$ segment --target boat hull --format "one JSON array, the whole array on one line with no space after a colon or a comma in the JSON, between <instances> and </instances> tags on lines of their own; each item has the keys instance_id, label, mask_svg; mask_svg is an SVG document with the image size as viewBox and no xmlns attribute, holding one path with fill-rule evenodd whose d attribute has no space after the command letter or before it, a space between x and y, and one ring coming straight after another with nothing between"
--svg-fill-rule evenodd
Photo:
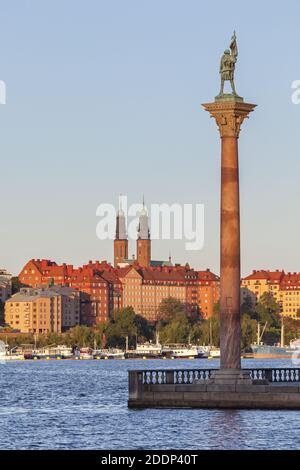
<instances>
[{"instance_id":1,"label":"boat hull","mask_svg":"<svg viewBox=\"0 0 300 470\"><path fill-rule=\"evenodd\" d=\"M255 359L255 358L260 359L292 359L294 356L291 354L256 354L254 352L252 357Z\"/></svg>"},{"instance_id":2,"label":"boat hull","mask_svg":"<svg viewBox=\"0 0 300 470\"><path fill-rule=\"evenodd\" d=\"M274 346L261 345L261 346L254 345L251 347L252 353L254 358L265 359L290 359L300 357L300 350L289 348Z\"/></svg>"},{"instance_id":3,"label":"boat hull","mask_svg":"<svg viewBox=\"0 0 300 470\"><path fill-rule=\"evenodd\" d=\"M162 357L160 354L144 353L128 352L126 353L125 354L125 358L128 359L141 359L145 358L150 359L158 359Z\"/></svg>"}]
</instances>

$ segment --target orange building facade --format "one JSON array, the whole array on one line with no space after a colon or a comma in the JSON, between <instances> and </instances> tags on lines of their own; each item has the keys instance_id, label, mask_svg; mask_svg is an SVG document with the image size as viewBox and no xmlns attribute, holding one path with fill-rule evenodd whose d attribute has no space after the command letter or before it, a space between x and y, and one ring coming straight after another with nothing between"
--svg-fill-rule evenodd
<instances>
[{"instance_id":1,"label":"orange building facade","mask_svg":"<svg viewBox=\"0 0 300 470\"><path fill-rule=\"evenodd\" d=\"M252 300L253 306L258 301L264 293L271 293L280 305L282 315L293 318L299 318L300 304L300 273L286 273L282 270L273 271L263 270L257 270L259 271L254 271L248 276L242 279L242 302L248 297Z\"/></svg>"},{"instance_id":2,"label":"orange building facade","mask_svg":"<svg viewBox=\"0 0 300 470\"><path fill-rule=\"evenodd\" d=\"M160 304L163 299L170 297L176 298L185 305L187 313L196 313L205 318L209 318L213 313L214 307L218 300L219 296L219 278L208 270L206 271L195 271L186 266L165 266L151 267L145 268L137 264L124 269L119 275L123 288L123 306L132 306L136 313L153 322L157 321L159 308Z\"/></svg>"},{"instance_id":3,"label":"orange building facade","mask_svg":"<svg viewBox=\"0 0 300 470\"><path fill-rule=\"evenodd\" d=\"M81 324L92 326L98 323L104 323L112 316L113 312L123 307L132 306L136 313L153 322L157 321L158 309L161 301L168 297L173 297L181 301L186 307L187 313L197 313L206 319L212 315L214 307L219 297L219 278L208 270L204 271L195 271L188 266L154 266L144 267L136 263L119 268L115 268L106 262L91 262L78 268L66 264L58 265L54 262L49 260L30 260L24 267L19 275L19 280L24 286L37 287L55 285L68 286L78 290L80 294L80 318Z\"/></svg>"},{"instance_id":4,"label":"orange building facade","mask_svg":"<svg viewBox=\"0 0 300 470\"><path fill-rule=\"evenodd\" d=\"M59 285L72 287L80 291L81 323L90 326L100 323L105 323L113 310L119 304L115 297L115 294L121 286L120 282L116 276L112 267L106 262L91 262L76 269L71 265L58 265L54 262L49 260L30 260L24 267L19 275L19 280L24 286L36 287L52 285Z\"/></svg>"},{"instance_id":5,"label":"orange building facade","mask_svg":"<svg viewBox=\"0 0 300 470\"><path fill-rule=\"evenodd\" d=\"M24 288L8 299L5 303L5 323L9 325L13 328L23 333L47 334L48 333L60 333L79 324L80 318L80 304L79 293L77 290L66 287L54 286L50 288Z\"/></svg>"}]
</instances>

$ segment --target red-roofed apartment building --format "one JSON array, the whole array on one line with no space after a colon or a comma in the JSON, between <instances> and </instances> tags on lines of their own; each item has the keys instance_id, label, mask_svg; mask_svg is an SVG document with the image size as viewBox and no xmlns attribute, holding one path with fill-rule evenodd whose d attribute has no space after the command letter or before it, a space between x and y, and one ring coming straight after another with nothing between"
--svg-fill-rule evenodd
<instances>
[{"instance_id":1,"label":"red-roofed apartment building","mask_svg":"<svg viewBox=\"0 0 300 470\"><path fill-rule=\"evenodd\" d=\"M242 279L242 301L249 295L253 303L257 302L263 294L267 292L272 294L277 302L279 302L281 306L283 315L296 318L300 307L300 273L286 273L282 270L271 271L265 270L257 270L259 271L254 271L248 276Z\"/></svg>"},{"instance_id":2,"label":"red-roofed apartment building","mask_svg":"<svg viewBox=\"0 0 300 470\"><path fill-rule=\"evenodd\" d=\"M173 297L183 302L188 313L197 312L207 319L212 315L214 306L219 297L219 278L208 270L204 271L195 271L188 266L158 266L142 267L137 263L119 268L114 268L106 262L91 262L76 269L71 265L57 265L54 261L44 260L30 260L24 267L19 275L19 281L24 285L34 287L45 286L51 284L69 286L80 290L81 318L81 323L90 326L107 321L109 317L115 311L123 307L132 306L136 313L151 321L156 321L159 305L164 298Z\"/></svg>"},{"instance_id":3,"label":"red-roofed apartment building","mask_svg":"<svg viewBox=\"0 0 300 470\"><path fill-rule=\"evenodd\" d=\"M136 313L151 321L157 320L159 306L163 299L170 297L176 298L185 304L188 313L196 312L202 315L203 317L208 318L212 315L214 306L219 298L219 278L208 270L198 272L193 270L188 266L172 266L142 267L137 264L128 267L122 271L118 270L119 277L123 286L123 306L133 306Z\"/></svg>"},{"instance_id":4,"label":"red-roofed apartment building","mask_svg":"<svg viewBox=\"0 0 300 470\"><path fill-rule=\"evenodd\" d=\"M115 296L118 290L122 285L114 273L114 269L110 265L105 262L92 262L79 268L75 268L71 265L57 265L55 262L47 260L30 260L24 267L19 275L19 281L26 286L37 287L51 284L56 285L66 285L78 289L81 293L81 323L90 326L107 321L109 316L120 300Z\"/></svg>"}]
</instances>

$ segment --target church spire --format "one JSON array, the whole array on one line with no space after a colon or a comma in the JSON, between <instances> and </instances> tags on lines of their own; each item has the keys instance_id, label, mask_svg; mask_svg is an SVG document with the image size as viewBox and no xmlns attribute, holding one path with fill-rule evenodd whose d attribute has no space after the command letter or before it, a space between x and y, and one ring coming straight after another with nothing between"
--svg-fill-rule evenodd
<instances>
[{"instance_id":1,"label":"church spire","mask_svg":"<svg viewBox=\"0 0 300 470\"><path fill-rule=\"evenodd\" d=\"M114 237L118 240L123 240L127 239L126 228L126 223L124 211L122 209L122 196L120 193L119 200L119 208L117 213L116 222L116 237Z\"/></svg>"},{"instance_id":2,"label":"church spire","mask_svg":"<svg viewBox=\"0 0 300 470\"><path fill-rule=\"evenodd\" d=\"M150 239L150 233L148 215L144 200L144 194L143 196L142 209L140 212L139 216L138 235L138 239L146 240Z\"/></svg>"},{"instance_id":3,"label":"church spire","mask_svg":"<svg viewBox=\"0 0 300 470\"><path fill-rule=\"evenodd\" d=\"M142 200L143 201L142 206L142 210L140 211L139 218L137 245L137 260L140 266L145 267L149 267L151 263L151 245L150 234L148 213L146 208L144 198L144 194Z\"/></svg>"},{"instance_id":4,"label":"church spire","mask_svg":"<svg viewBox=\"0 0 300 470\"><path fill-rule=\"evenodd\" d=\"M128 259L128 242L126 230L126 221L125 214L122 207L122 195L119 196L118 211L116 217L116 233L114 243L114 266L117 267L121 263Z\"/></svg>"}]
</instances>

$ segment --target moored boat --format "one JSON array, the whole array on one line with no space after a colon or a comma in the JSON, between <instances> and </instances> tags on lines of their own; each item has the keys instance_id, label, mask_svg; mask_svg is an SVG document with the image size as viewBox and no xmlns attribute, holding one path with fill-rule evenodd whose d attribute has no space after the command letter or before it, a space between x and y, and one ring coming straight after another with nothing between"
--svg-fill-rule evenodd
<instances>
[{"instance_id":1,"label":"moored boat","mask_svg":"<svg viewBox=\"0 0 300 470\"><path fill-rule=\"evenodd\" d=\"M151 358L153 359L161 357L162 353L162 346L159 344L149 343L146 343L142 344L137 344L136 349L132 350L127 350L125 354L126 359L127 358Z\"/></svg>"},{"instance_id":2,"label":"moored boat","mask_svg":"<svg viewBox=\"0 0 300 470\"><path fill-rule=\"evenodd\" d=\"M214 359L220 358L220 349L218 348L211 348L208 353L208 357Z\"/></svg>"},{"instance_id":3,"label":"moored boat","mask_svg":"<svg viewBox=\"0 0 300 470\"><path fill-rule=\"evenodd\" d=\"M79 358L82 360L90 360L94 359L93 349L92 349L89 347L83 347L85 348L81 348L79 352Z\"/></svg>"},{"instance_id":4,"label":"moored boat","mask_svg":"<svg viewBox=\"0 0 300 470\"><path fill-rule=\"evenodd\" d=\"M206 355L205 357L209 358L210 359L216 359L220 358L220 349L215 346L211 345L207 345L209 346L202 346L202 348Z\"/></svg>"},{"instance_id":5,"label":"moored boat","mask_svg":"<svg viewBox=\"0 0 300 470\"><path fill-rule=\"evenodd\" d=\"M68 347L64 345L60 346L58 346L51 348L49 348L49 352L48 356L51 358L59 359L58 358L64 359L68 359L73 358L73 352L71 347Z\"/></svg>"},{"instance_id":6,"label":"moored boat","mask_svg":"<svg viewBox=\"0 0 300 470\"><path fill-rule=\"evenodd\" d=\"M94 358L99 359L123 359L125 358L125 354L123 350L115 348L111 348L109 349L105 349L95 350L94 353Z\"/></svg>"},{"instance_id":7,"label":"moored boat","mask_svg":"<svg viewBox=\"0 0 300 470\"><path fill-rule=\"evenodd\" d=\"M200 347L196 345L173 344L168 344L170 345L165 345L162 349L162 356L165 357L175 359L179 358L184 359L188 359L203 358L207 357L205 351Z\"/></svg>"},{"instance_id":8,"label":"moored boat","mask_svg":"<svg viewBox=\"0 0 300 470\"><path fill-rule=\"evenodd\" d=\"M291 359L295 357L300 357L300 348L294 348L290 346L288 347L280 347L282 346L259 344L261 345L251 345L251 348L254 358L287 359Z\"/></svg>"}]
</instances>

